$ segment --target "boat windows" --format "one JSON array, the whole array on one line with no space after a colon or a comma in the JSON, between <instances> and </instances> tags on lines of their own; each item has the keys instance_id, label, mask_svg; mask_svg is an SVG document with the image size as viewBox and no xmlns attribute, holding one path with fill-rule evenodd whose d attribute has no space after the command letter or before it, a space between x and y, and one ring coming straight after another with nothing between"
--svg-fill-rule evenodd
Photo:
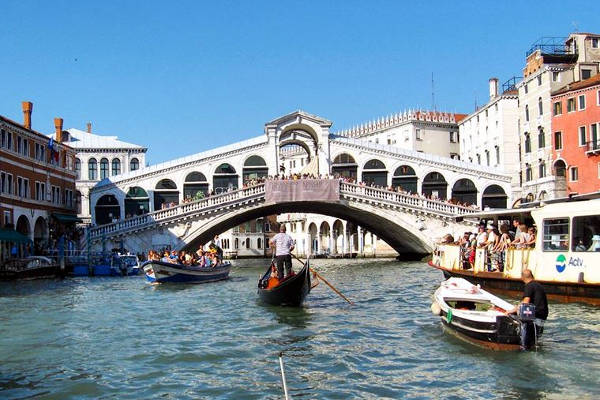
<instances>
[{"instance_id":1,"label":"boat windows","mask_svg":"<svg viewBox=\"0 0 600 400\"><path fill-rule=\"evenodd\" d=\"M543 251L568 251L569 235L569 222L568 218L559 218L557 219L547 219L543 221Z\"/></svg>"},{"instance_id":2,"label":"boat windows","mask_svg":"<svg viewBox=\"0 0 600 400\"><path fill-rule=\"evenodd\" d=\"M600 251L600 215L591 215L589 216L579 216L573 218L572 233L573 240L572 241L572 251L583 252L593 252Z\"/></svg>"},{"instance_id":3,"label":"boat windows","mask_svg":"<svg viewBox=\"0 0 600 400\"><path fill-rule=\"evenodd\" d=\"M459 310L478 311L485 312L489 310L495 306L492 303L484 301L462 300L444 299L447 305L451 308Z\"/></svg>"}]
</instances>

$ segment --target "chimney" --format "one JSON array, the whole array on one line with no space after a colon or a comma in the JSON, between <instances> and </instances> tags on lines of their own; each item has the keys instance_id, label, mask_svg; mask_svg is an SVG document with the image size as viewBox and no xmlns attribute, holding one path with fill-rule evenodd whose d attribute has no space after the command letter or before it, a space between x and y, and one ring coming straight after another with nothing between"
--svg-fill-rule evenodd
<instances>
[{"instance_id":1,"label":"chimney","mask_svg":"<svg viewBox=\"0 0 600 400\"><path fill-rule=\"evenodd\" d=\"M489 81L489 90L490 100L498 96L498 78L490 78Z\"/></svg>"},{"instance_id":2,"label":"chimney","mask_svg":"<svg viewBox=\"0 0 600 400\"><path fill-rule=\"evenodd\" d=\"M91 133L92 131L92 123L90 122L89 121L86 125L86 129L87 133Z\"/></svg>"},{"instance_id":3,"label":"chimney","mask_svg":"<svg viewBox=\"0 0 600 400\"><path fill-rule=\"evenodd\" d=\"M54 118L55 132L55 138L56 142L62 142L63 137L62 133L63 123L63 119L61 118Z\"/></svg>"},{"instance_id":4,"label":"chimney","mask_svg":"<svg viewBox=\"0 0 600 400\"><path fill-rule=\"evenodd\" d=\"M24 124L22 124L26 127L24 128L31 129L31 117L33 106L32 102L24 101L22 103L22 108L24 116Z\"/></svg>"}]
</instances>

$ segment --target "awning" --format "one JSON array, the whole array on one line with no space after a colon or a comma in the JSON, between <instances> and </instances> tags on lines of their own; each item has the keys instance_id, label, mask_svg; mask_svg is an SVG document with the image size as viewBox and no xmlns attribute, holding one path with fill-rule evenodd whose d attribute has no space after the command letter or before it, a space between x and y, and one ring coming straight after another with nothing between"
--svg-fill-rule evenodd
<instances>
[{"instance_id":1,"label":"awning","mask_svg":"<svg viewBox=\"0 0 600 400\"><path fill-rule=\"evenodd\" d=\"M50 216L52 216L62 223L75 223L82 222L82 220L75 215L73 214L68 214L54 213Z\"/></svg>"},{"instance_id":2,"label":"awning","mask_svg":"<svg viewBox=\"0 0 600 400\"><path fill-rule=\"evenodd\" d=\"M24 235L14 230L10 229L0 229L0 241L4 241L18 243L27 243L32 241Z\"/></svg>"}]
</instances>

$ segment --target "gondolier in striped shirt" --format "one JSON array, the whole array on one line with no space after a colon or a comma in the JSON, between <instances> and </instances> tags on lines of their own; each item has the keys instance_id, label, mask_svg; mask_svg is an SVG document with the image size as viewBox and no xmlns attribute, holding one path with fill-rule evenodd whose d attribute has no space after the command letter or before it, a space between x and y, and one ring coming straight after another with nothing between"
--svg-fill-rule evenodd
<instances>
[{"instance_id":1,"label":"gondolier in striped shirt","mask_svg":"<svg viewBox=\"0 0 600 400\"><path fill-rule=\"evenodd\" d=\"M279 233L274 236L270 241L270 247L274 249L277 268L278 279L281 281L284 277L284 264L285 266L285 277L289 277L292 272L292 265L291 252L294 248L294 242L290 235L286 234L286 227L284 223L280 225Z\"/></svg>"}]
</instances>

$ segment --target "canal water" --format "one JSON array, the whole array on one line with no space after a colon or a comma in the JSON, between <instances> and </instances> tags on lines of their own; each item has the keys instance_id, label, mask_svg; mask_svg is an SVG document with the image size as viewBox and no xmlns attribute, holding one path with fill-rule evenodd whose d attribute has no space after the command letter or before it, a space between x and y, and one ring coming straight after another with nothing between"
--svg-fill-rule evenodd
<instances>
[{"instance_id":1,"label":"canal water","mask_svg":"<svg viewBox=\"0 0 600 400\"><path fill-rule=\"evenodd\" d=\"M283 398L277 354L283 351L289 390L294 399L371 399L430 398L445 399L598 398L600 394L600 308L579 304L551 304L542 350L536 353L497 353L473 347L443 332L439 320L430 313L431 296L441 279L441 274L422 263L404 263L387 260L314 260L313 265L357 304L349 306L322 283L311 292L303 309L267 307L257 302L256 279L263 270L265 261L237 260L229 281L195 286L149 286L142 277L114 278L85 278L0 284L0 399L279 399Z\"/></svg>"}]
</instances>

